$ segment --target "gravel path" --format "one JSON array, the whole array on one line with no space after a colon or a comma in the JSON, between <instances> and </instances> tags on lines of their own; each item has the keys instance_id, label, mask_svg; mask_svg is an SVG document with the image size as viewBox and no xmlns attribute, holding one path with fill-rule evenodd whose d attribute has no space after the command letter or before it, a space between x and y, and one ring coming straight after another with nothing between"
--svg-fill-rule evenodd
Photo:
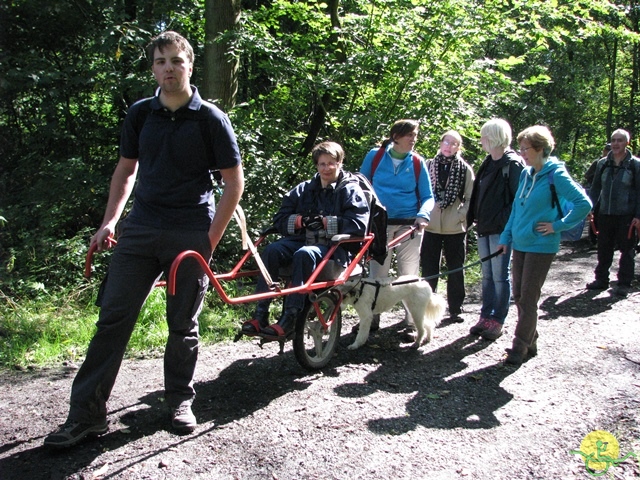
<instances>
[{"instance_id":1,"label":"gravel path","mask_svg":"<svg viewBox=\"0 0 640 480\"><path fill-rule=\"evenodd\" d=\"M383 314L381 331L373 334L365 346L354 352L347 350L355 317L346 313L338 356L321 372L310 374L297 364L289 343L283 356L272 343L261 349L250 341L204 347L198 366L194 411L201 425L192 435L178 436L169 431L167 413L162 401L161 359L125 361L109 404L110 433L67 450L51 451L42 446L43 437L65 419L74 366L26 372L0 372L3 393L0 397L0 479L24 479L405 479L591 479L580 456L569 451L579 449L584 436L597 429L611 432L619 442L620 456L632 451L640 453L640 293L637 286L626 300L583 289L592 276L596 253L584 249L563 247L552 267L540 307L539 354L518 369L503 366L504 348L510 346L516 310L512 308L507 324L507 334L492 343L467 335L479 312L478 292L469 293L464 324L441 324L432 342L416 352L399 342L399 313ZM605 478L628 479L640 477L639 461L633 458L611 465Z\"/></svg>"}]
</instances>

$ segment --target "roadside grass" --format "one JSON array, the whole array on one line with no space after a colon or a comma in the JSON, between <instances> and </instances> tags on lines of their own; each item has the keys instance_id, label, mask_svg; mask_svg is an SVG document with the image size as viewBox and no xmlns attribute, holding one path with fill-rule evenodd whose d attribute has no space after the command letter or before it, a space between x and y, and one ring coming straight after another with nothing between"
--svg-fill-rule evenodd
<instances>
[{"instance_id":1,"label":"roadside grass","mask_svg":"<svg viewBox=\"0 0 640 480\"><path fill-rule=\"evenodd\" d=\"M65 362L80 362L86 353L88 345L96 329L95 324L98 318L98 308L94 304L98 286L84 287L81 292L71 291L32 300L16 302L0 296L0 367L21 369L48 366ZM145 358L163 355L168 332L165 316L166 289L157 288L152 291L139 316L126 352L127 357ZM248 306L228 306L209 290L203 310L199 318L201 341L204 345L232 339L242 319L247 318Z\"/></svg>"},{"instance_id":2,"label":"roadside grass","mask_svg":"<svg viewBox=\"0 0 640 480\"><path fill-rule=\"evenodd\" d=\"M95 323L98 317L98 308L94 305L99 284L95 282L75 289L34 300L14 301L0 294L0 367L19 369L48 366L65 362L80 362L95 331ZM162 356L168 333L165 317L166 289L157 288L152 291L142 310L127 349L127 357L144 358ZM199 321L199 328L202 345L232 340L242 322L249 318L255 305L251 303L240 305L227 305L210 288ZM465 270L465 282L467 286L477 285L481 278L480 264ZM236 297L254 290L252 284L236 286L230 283L225 285L229 297ZM466 264L476 262L479 258L474 248L470 250ZM440 278L438 292L446 292L446 278ZM274 304L274 311L280 306ZM442 271L447 269L443 264Z\"/></svg>"}]
</instances>

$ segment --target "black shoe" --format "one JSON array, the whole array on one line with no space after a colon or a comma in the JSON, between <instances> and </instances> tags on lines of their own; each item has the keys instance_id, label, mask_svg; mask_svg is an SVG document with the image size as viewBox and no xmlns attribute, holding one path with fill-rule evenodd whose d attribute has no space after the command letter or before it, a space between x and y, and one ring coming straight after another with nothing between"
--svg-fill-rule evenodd
<instances>
[{"instance_id":1,"label":"black shoe","mask_svg":"<svg viewBox=\"0 0 640 480\"><path fill-rule=\"evenodd\" d=\"M626 298L627 297L629 292L630 286L624 285L617 285L613 290L613 294L622 298Z\"/></svg>"},{"instance_id":2,"label":"black shoe","mask_svg":"<svg viewBox=\"0 0 640 480\"><path fill-rule=\"evenodd\" d=\"M609 281L600 280L596 279L595 281L591 282L586 285L586 289L591 290L603 290L608 289L609 285Z\"/></svg>"},{"instance_id":3,"label":"black shoe","mask_svg":"<svg viewBox=\"0 0 640 480\"><path fill-rule=\"evenodd\" d=\"M51 447L69 447L74 445L86 437L92 435L102 435L108 431L108 425L107 421L101 422L95 424L91 423L82 423L69 420L56 431L47 436L44 441L44 445Z\"/></svg>"},{"instance_id":4,"label":"black shoe","mask_svg":"<svg viewBox=\"0 0 640 480\"><path fill-rule=\"evenodd\" d=\"M290 308L285 311L276 325L271 325L262 329L261 336L267 339L274 340L286 339L295 329L296 322L300 314L300 310L296 308Z\"/></svg>"},{"instance_id":5,"label":"black shoe","mask_svg":"<svg viewBox=\"0 0 640 480\"><path fill-rule=\"evenodd\" d=\"M261 332L261 330L269 325L268 320L268 312L265 314L261 314L256 312L253 318L243 323L241 329L242 333L246 335L255 335Z\"/></svg>"},{"instance_id":6,"label":"black shoe","mask_svg":"<svg viewBox=\"0 0 640 480\"><path fill-rule=\"evenodd\" d=\"M171 417L172 427L180 433L190 433L194 431L197 425L197 421L191 409L191 402L185 401L175 408L171 408Z\"/></svg>"},{"instance_id":7,"label":"black shoe","mask_svg":"<svg viewBox=\"0 0 640 480\"><path fill-rule=\"evenodd\" d=\"M454 323L464 323L464 319L461 315L461 312L457 312L459 313L450 313L448 319L449 322Z\"/></svg>"}]
</instances>

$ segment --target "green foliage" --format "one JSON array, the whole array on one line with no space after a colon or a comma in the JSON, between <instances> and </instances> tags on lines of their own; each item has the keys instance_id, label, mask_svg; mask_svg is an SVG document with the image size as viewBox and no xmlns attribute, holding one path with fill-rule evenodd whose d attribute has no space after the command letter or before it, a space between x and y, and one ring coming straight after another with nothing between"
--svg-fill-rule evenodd
<instances>
[{"instance_id":1,"label":"green foliage","mask_svg":"<svg viewBox=\"0 0 640 480\"><path fill-rule=\"evenodd\" d=\"M640 59L638 10L634 4L604 1L474 0L351 0L339 3L332 17L327 2L274 0L244 3L238 28L223 34L240 65L236 106L228 113L234 125L244 161L247 186L242 200L252 240L270 221L284 192L314 172L308 153L317 140L334 139L345 146L347 169L357 170L366 152L387 135L390 124L400 117L421 119L421 136L416 150L428 157L435 155L440 134L449 127L459 130L465 140L465 158L473 164L485 156L478 144L478 129L489 117L506 117L516 132L536 122L550 125L557 142L556 152L578 179L597 156L611 131L619 127L630 129L635 146ZM150 36L166 28L180 31L191 40L197 57L193 82L200 85L204 49L203 0L174 0L113 2L88 0L79 4L62 1L15 0L0 4L0 204L0 279L3 295L15 305L26 305L17 318L24 322L33 314L36 332L43 328L32 306L50 298L53 305L64 292L83 292L93 289L81 279L89 237L101 221L118 152L119 129L129 104L152 93L155 87L143 49ZM215 254L214 269L226 272L241 256L240 230L232 223ZM206 331L225 331L226 311L245 314L247 309L216 304L204 321ZM151 298L149 318L160 318L161 299ZM110 256L95 258L96 276L100 279ZM163 334L161 327L142 322L149 330L157 328L158 345ZM46 346L54 334L37 340Z\"/></svg>"},{"instance_id":2,"label":"green foliage","mask_svg":"<svg viewBox=\"0 0 640 480\"><path fill-rule=\"evenodd\" d=\"M0 366L10 367L43 366L58 364L65 361L75 363L81 361L95 330L95 323L98 317L98 309L94 304L99 281L80 288L51 294L39 299L15 302L0 291ZM168 336L165 311L166 289L157 288L152 291L141 312L127 348L127 356L137 356L162 355ZM209 292L206 303L200 316L200 336L202 345L230 340L235 334L242 320L250 317L253 306L247 305L230 308L213 293ZM241 292L231 285L228 294L234 298Z\"/></svg>"},{"instance_id":3,"label":"green foliage","mask_svg":"<svg viewBox=\"0 0 640 480\"><path fill-rule=\"evenodd\" d=\"M0 292L0 365L8 366L19 365L24 366L32 364L43 365L65 360L73 362L77 361L82 357L95 329L94 324L97 317L97 309L89 303L92 293L92 288L69 292L65 295L49 295L39 300L25 300L16 304Z\"/></svg>"}]
</instances>

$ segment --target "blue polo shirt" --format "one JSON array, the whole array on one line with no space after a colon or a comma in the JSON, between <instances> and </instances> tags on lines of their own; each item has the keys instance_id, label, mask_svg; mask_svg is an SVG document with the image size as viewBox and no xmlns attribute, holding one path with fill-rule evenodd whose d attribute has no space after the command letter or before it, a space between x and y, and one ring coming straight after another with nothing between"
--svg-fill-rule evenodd
<instances>
[{"instance_id":1,"label":"blue polo shirt","mask_svg":"<svg viewBox=\"0 0 640 480\"><path fill-rule=\"evenodd\" d=\"M215 212L211 171L234 167L242 163L234 132L227 115L211 103L202 100L196 87L192 87L193 95L188 104L173 112L162 106L157 95L137 102L130 107L123 125L120 146L120 155L126 158L138 159L138 172L132 209L128 216L128 220L142 225L165 229L208 230Z\"/></svg>"}]
</instances>

